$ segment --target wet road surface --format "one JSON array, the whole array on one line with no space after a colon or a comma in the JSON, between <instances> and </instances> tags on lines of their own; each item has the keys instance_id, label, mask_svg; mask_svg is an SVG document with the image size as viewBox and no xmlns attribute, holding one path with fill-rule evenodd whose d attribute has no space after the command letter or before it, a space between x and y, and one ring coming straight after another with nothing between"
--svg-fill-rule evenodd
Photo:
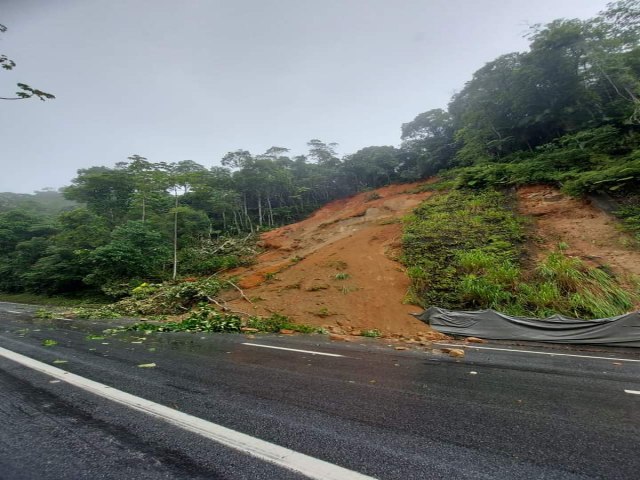
<instances>
[{"instance_id":1,"label":"wet road surface","mask_svg":"<svg viewBox=\"0 0 640 480\"><path fill-rule=\"evenodd\" d=\"M358 343L335 343L320 335L301 336L167 333L101 335L102 330L117 325L118 321L42 320L33 318L34 308L0 302L0 347L199 419L363 475L381 479L480 478L579 478L636 479L640 470L640 394L640 353L632 350L529 347L490 344L468 349L464 360L419 350L396 351L381 341L365 339ZM187 478L272 479L303 478L311 472L293 471L153 416L0 356L0 479L95 478ZM44 340L54 340L56 345L44 346ZM155 364L151 369L138 365Z\"/></svg>"}]
</instances>

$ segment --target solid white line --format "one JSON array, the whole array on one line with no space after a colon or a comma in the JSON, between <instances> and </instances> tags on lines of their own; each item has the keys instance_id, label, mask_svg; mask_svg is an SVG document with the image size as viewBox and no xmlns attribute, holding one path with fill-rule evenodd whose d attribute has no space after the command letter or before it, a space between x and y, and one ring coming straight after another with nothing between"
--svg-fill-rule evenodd
<instances>
[{"instance_id":1,"label":"solid white line","mask_svg":"<svg viewBox=\"0 0 640 480\"><path fill-rule=\"evenodd\" d=\"M472 348L486 350L490 350L510 352L538 354L542 355L559 356L573 357L593 359L598 359L629 362L640 362L640 360L634 359L607 357L596 356L582 355L559 353L544 352L524 350L489 347L484 347L461 344L452 344L434 343L434 345L445 346L445 347Z\"/></svg>"},{"instance_id":2,"label":"solid white line","mask_svg":"<svg viewBox=\"0 0 640 480\"><path fill-rule=\"evenodd\" d=\"M640 391L628 390L624 389L625 393L631 394L640 395Z\"/></svg>"},{"instance_id":3,"label":"solid white line","mask_svg":"<svg viewBox=\"0 0 640 480\"><path fill-rule=\"evenodd\" d=\"M241 344L243 345L267 348L296 352L303 353L307 353L315 355L319 355L335 357L344 357L344 355L321 352L305 350L289 348L266 345L245 342Z\"/></svg>"},{"instance_id":4,"label":"solid white line","mask_svg":"<svg viewBox=\"0 0 640 480\"><path fill-rule=\"evenodd\" d=\"M68 372L4 348L0 347L0 355L15 362L68 383L84 390L161 419L172 424L249 455L301 474L311 479L324 480L369 480L373 478L268 442L153 402Z\"/></svg>"}]
</instances>

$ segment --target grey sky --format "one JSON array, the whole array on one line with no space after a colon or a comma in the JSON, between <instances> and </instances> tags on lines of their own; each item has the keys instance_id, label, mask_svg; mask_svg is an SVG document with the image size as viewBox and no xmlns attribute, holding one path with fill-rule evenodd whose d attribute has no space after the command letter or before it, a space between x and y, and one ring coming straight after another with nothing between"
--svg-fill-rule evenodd
<instances>
[{"instance_id":1,"label":"grey sky","mask_svg":"<svg viewBox=\"0 0 640 480\"><path fill-rule=\"evenodd\" d=\"M293 154L305 153L309 138L338 143L341 155L369 145L398 145L400 124L431 108L444 107L454 91L459 90L477 68L501 54L527 48L523 36L529 24L544 23L560 17L590 18L606 6L607 0L172 0L0 0L0 22L10 29L0 37L0 51L17 62L15 71L0 71L0 97L13 93L19 81L55 94L56 101L0 101L0 191L25 192L68 184L79 168L113 164L137 153L157 162L190 159L207 166L215 165L226 152L240 148L259 153L274 145L291 148Z\"/></svg>"}]
</instances>

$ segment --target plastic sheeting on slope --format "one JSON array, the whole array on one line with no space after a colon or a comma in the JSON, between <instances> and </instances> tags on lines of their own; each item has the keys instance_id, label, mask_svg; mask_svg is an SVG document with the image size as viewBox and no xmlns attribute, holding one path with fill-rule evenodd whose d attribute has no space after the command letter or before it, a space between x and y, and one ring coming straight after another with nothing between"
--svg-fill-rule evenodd
<instances>
[{"instance_id":1,"label":"plastic sheeting on slope","mask_svg":"<svg viewBox=\"0 0 640 480\"><path fill-rule=\"evenodd\" d=\"M467 336L499 340L520 340L542 342L573 344L587 344L632 347L640 347L640 312L635 312L610 318L591 320L583 320L557 315L543 319L509 316L493 310L469 311L453 311L435 307L431 307L422 313L415 316L439 332L450 335Z\"/></svg>"}]
</instances>

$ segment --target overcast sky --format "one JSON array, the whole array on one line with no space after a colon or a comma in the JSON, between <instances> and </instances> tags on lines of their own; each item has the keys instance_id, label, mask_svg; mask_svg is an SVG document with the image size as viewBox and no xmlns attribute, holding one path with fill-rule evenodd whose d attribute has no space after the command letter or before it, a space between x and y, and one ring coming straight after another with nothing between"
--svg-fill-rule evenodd
<instances>
[{"instance_id":1,"label":"overcast sky","mask_svg":"<svg viewBox=\"0 0 640 480\"><path fill-rule=\"evenodd\" d=\"M559 18L588 18L605 8L605 0L153 0L0 0L0 22L9 28L0 38L0 51L18 63L14 71L0 71L0 96L11 96L18 81L57 95L56 101L0 101L0 190L26 193L45 187L57 188L69 183L79 168L113 164L137 153L155 161L176 161L190 159L207 166L216 165L226 152L241 148L260 154L273 145L291 148L293 154L305 153L309 138L339 143L339 154L352 153L368 145L398 145L401 125L430 108L445 107L452 94L483 64L504 53L526 50L526 26Z\"/></svg>"}]
</instances>

